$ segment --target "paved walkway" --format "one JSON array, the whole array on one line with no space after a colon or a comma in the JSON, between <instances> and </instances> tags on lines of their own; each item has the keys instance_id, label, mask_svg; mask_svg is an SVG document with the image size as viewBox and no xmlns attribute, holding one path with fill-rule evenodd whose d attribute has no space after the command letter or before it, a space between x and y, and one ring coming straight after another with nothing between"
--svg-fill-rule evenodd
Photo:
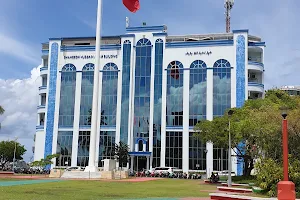
<instances>
[{"instance_id":1,"label":"paved walkway","mask_svg":"<svg viewBox=\"0 0 300 200\"><path fill-rule=\"evenodd\" d=\"M59 182L62 180L49 179L47 180L27 180L11 181L0 181L0 187L7 186L11 186L26 185L35 184L44 183L55 182Z\"/></svg>"}]
</instances>

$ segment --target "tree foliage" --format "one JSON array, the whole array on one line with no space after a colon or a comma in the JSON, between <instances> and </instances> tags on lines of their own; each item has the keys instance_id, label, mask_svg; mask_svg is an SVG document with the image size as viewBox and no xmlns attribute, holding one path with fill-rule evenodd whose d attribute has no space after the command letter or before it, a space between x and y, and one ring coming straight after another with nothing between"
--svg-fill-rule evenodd
<instances>
[{"instance_id":1,"label":"tree foliage","mask_svg":"<svg viewBox=\"0 0 300 200\"><path fill-rule=\"evenodd\" d=\"M129 148L127 144L123 142L119 141L121 142L118 144L116 144L115 149L115 155L117 159L118 163L119 161L119 166L121 166L121 168L127 164L129 156Z\"/></svg>"},{"instance_id":2,"label":"tree foliage","mask_svg":"<svg viewBox=\"0 0 300 200\"><path fill-rule=\"evenodd\" d=\"M281 146L282 140L281 126L282 122L281 109L284 107L289 110L288 116L289 124L290 153L295 154L299 157L300 151L300 146L298 145L300 141L300 126L299 122L300 118L300 101L299 97L293 97L282 91L278 90L268 90L264 99L250 100L246 101L242 108L233 108L234 113L230 118L226 112L223 117L218 117L211 121L201 121L195 126L196 136L205 142L210 142L219 147L228 148L229 122L230 120L230 129L232 141L232 148L235 152L238 158L243 158L244 164L244 175L249 175L254 167L254 160L262 155L267 158L271 158L280 161L282 158L282 150ZM240 145L241 141L245 145Z\"/></svg>"},{"instance_id":3,"label":"tree foliage","mask_svg":"<svg viewBox=\"0 0 300 200\"><path fill-rule=\"evenodd\" d=\"M15 141L1 141L0 144L0 164L3 165L7 162L13 162L15 146L16 148L15 156L16 160L21 160L24 158L22 157L26 151L25 147L19 143Z\"/></svg>"},{"instance_id":4,"label":"tree foliage","mask_svg":"<svg viewBox=\"0 0 300 200\"><path fill-rule=\"evenodd\" d=\"M42 160L32 162L31 165L33 166L45 168L47 166L53 164L53 161L51 161L55 158L57 158L61 155L57 154L51 154L53 155L49 155L44 159L40 159Z\"/></svg>"}]
</instances>

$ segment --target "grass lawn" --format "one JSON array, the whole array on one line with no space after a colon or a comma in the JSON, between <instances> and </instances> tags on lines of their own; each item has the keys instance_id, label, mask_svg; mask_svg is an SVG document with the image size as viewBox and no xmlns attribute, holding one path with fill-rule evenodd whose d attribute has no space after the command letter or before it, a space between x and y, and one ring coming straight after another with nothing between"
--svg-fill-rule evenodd
<instances>
[{"instance_id":1,"label":"grass lawn","mask_svg":"<svg viewBox=\"0 0 300 200\"><path fill-rule=\"evenodd\" d=\"M95 181L64 181L60 182L26 185L6 187L1 187L1 198L7 200L13 200L17 199L28 200L74 200L78 199L83 200L121 199L132 198L168 197L208 197L208 194L216 191L216 186L200 184L202 181L190 180L164 179L145 182L123 182Z\"/></svg>"}]
</instances>

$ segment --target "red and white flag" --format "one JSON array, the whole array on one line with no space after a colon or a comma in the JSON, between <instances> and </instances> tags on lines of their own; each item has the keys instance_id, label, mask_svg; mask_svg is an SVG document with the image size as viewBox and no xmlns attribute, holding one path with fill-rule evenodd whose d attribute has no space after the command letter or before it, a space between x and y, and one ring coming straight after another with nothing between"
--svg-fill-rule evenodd
<instances>
[{"instance_id":1,"label":"red and white flag","mask_svg":"<svg viewBox=\"0 0 300 200\"><path fill-rule=\"evenodd\" d=\"M124 5L129 11L134 13L140 9L140 5L139 0L123 0L123 3Z\"/></svg>"}]
</instances>

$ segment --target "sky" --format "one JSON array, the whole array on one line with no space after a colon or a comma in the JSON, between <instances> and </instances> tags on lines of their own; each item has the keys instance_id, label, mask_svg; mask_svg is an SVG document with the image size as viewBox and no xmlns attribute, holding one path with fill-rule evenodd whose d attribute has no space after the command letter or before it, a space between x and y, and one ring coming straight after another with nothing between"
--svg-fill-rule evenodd
<instances>
[{"instance_id":1,"label":"sky","mask_svg":"<svg viewBox=\"0 0 300 200\"><path fill-rule=\"evenodd\" d=\"M25 145L28 151L24 157L28 162L32 157L33 136L35 132L35 127L37 119L36 108L38 104L38 86L40 86L39 71L41 60L41 42L47 42L49 38L57 37L90 36L95 36L97 0L44 0L40 1L32 0L0 0L0 104L5 108L6 112L0 119L2 126L0 133L0 140L18 137L18 141ZM300 85L300 80L298 79L300 55L300 27L298 27L300 0L236 0L232 13L232 29L249 29L249 33L260 37L266 42L265 59L265 89L286 85ZM120 0L103 0L103 13L102 36L125 34L125 17L130 17L130 26L140 26L144 21L149 25L168 25L168 35L220 33L225 32L224 0L141 0L141 9L135 14L128 12Z\"/></svg>"}]
</instances>

